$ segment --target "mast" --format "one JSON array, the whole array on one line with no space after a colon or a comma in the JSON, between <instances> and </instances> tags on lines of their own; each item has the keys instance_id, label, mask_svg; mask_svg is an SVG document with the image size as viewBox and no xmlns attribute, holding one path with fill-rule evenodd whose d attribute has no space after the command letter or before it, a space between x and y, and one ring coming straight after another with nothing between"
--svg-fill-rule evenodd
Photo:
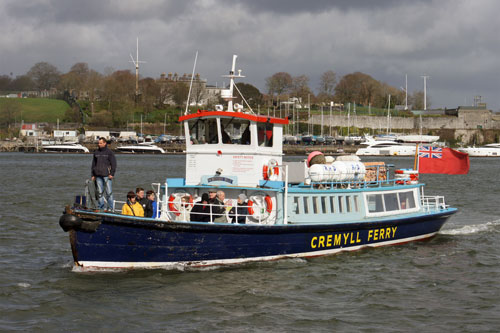
<instances>
[{"instance_id":1,"label":"mast","mask_svg":"<svg viewBox=\"0 0 500 333\"><path fill-rule=\"evenodd\" d=\"M391 96L389 93L388 97L388 101L387 118L387 134L389 134L390 126L390 106Z\"/></svg>"}]
</instances>

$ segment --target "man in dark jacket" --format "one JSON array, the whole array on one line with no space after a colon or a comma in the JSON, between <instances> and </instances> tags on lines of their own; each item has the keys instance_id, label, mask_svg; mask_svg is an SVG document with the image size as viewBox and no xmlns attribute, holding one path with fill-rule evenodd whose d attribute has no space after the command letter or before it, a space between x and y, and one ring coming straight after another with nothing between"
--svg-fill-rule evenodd
<instances>
[{"instance_id":1,"label":"man in dark jacket","mask_svg":"<svg viewBox=\"0 0 500 333\"><path fill-rule=\"evenodd\" d=\"M112 190L112 180L115 174L117 163L113 152L108 148L106 139L101 137L98 143L98 149L94 152L91 170L92 180L96 183L98 202L98 209L105 209L106 205L109 210L114 210L114 202Z\"/></svg>"},{"instance_id":2,"label":"man in dark jacket","mask_svg":"<svg viewBox=\"0 0 500 333\"><path fill-rule=\"evenodd\" d=\"M206 193L202 193L202 197L200 202L196 202L190 213L190 217L191 221L204 222L209 222L210 220L210 208L208 203L209 199L209 195Z\"/></svg>"},{"instance_id":3,"label":"man in dark jacket","mask_svg":"<svg viewBox=\"0 0 500 333\"><path fill-rule=\"evenodd\" d=\"M146 217L152 217L153 215L153 211L152 206L150 202L145 195L144 189L140 187L136 188L136 201L140 203L143 208L145 214L143 215Z\"/></svg>"}]
</instances>

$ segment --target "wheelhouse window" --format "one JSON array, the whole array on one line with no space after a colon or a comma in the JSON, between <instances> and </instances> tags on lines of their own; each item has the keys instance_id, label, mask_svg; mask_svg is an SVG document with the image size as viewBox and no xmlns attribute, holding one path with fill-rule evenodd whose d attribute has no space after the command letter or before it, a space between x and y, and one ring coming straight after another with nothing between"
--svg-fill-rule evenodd
<instances>
[{"instance_id":1,"label":"wheelhouse window","mask_svg":"<svg viewBox=\"0 0 500 333\"><path fill-rule=\"evenodd\" d=\"M218 139L217 122L215 118L212 119L193 119L188 122L189 130L190 135L192 144L218 144Z\"/></svg>"},{"instance_id":2,"label":"wheelhouse window","mask_svg":"<svg viewBox=\"0 0 500 333\"><path fill-rule=\"evenodd\" d=\"M414 195L413 191L409 191L405 192L400 192L399 195L400 208L403 209L411 209L416 207L415 202Z\"/></svg>"},{"instance_id":3,"label":"wheelhouse window","mask_svg":"<svg viewBox=\"0 0 500 333\"><path fill-rule=\"evenodd\" d=\"M418 208L416 200L416 194L415 190L409 190L405 191L366 194L366 202L368 210L368 215L374 214L378 216L381 215L388 215L402 213L409 210L417 210Z\"/></svg>"},{"instance_id":4,"label":"wheelhouse window","mask_svg":"<svg viewBox=\"0 0 500 333\"><path fill-rule=\"evenodd\" d=\"M245 119L232 118L228 119L222 118L221 123L222 143L227 144L236 143L244 145L250 145L250 121Z\"/></svg>"},{"instance_id":5,"label":"wheelhouse window","mask_svg":"<svg viewBox=\"0 0 500 333\"><path fill-rule=\"evenodd\" d=\"M261 146L268 147L272 147L273 145L273 124L267 122L265 123L258 123L257 125L258 139L258 145Z\"/></svg>"}]
</instances>

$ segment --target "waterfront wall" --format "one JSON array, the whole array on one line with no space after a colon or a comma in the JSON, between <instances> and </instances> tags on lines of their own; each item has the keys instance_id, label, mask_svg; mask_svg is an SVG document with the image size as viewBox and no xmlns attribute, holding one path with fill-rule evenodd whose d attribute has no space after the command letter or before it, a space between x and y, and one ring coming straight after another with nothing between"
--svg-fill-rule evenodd
<instances>
[{"instance_id":1,"label":"waterfront wall","mask_svg":"<svg viewBox=\"0 0 500 333\"><path fill-rule=\"evenodd\" d=\"M417 134L421 126L425 134L430 132L442 136L446 132L446 140L453 139L465 144L473 141L477 144L487 141L497 141L500 130L500 120L496 117L488 110L460 110L457 116L444 115L440 116L414 117L390 117L390 128L396 131L413 132ZM385 130L388 125L387 116L351 116L349 122L349 126L360 128L378 130ZM333 115L330 119L330 115L323 115L323 126L348 127L348 118L344 115ZM315 115L311 117L312 124L321 125L321 115Z\"/></svg>"}]
</instances>

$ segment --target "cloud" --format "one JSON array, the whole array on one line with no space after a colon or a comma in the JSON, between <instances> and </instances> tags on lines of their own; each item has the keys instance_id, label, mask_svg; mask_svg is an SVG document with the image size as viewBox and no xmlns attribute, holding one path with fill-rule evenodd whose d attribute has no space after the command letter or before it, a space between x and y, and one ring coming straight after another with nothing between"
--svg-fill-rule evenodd
<instances>
[{"instance_id":1,"label":"cloud","mask_svg":"<svg viewBox=\"0 0 500 333\"><path fill-rule=\"evenodd\" d=\"M199 51L197 71L211 83L222 83L220 76L229 70L232 54L239 54L238 65L247 76L246 81L264 91L266 78L276 72L285 71L295 75L309 75L311 88L316 89L322 72L333 69L340 76L356 71L367 73L377 79L398 87L404 83L404 75L408 74L409 90L422 89L422 74L430 75L429 92L434 106L453 107L463 103L465 95L470 102L474 94L481 94L486 102L496 110L500 107L499 85L500 67L497 59L500 49L497 39L500 24L496 16L500 8L500 3L493 0L461 1L444 0L440 1L331 1L321 0L309 2L294 0L269 1L221 0L168 1L158 0L133 1L129 0L90 0L84 1L50 0L28 1L4 0L0 5L0 45L0 74L8 73L23 74L36 62L47 61L66 71L76 62L87 62L94 69L101 71L108 66L118 69L132 69L129 53L135 53L136 36L140 39L140 58L148 62L141 66L141 75L157 77L163 72L189 73L192 69L195 52Z\"/></svg>"}]
</instances>

